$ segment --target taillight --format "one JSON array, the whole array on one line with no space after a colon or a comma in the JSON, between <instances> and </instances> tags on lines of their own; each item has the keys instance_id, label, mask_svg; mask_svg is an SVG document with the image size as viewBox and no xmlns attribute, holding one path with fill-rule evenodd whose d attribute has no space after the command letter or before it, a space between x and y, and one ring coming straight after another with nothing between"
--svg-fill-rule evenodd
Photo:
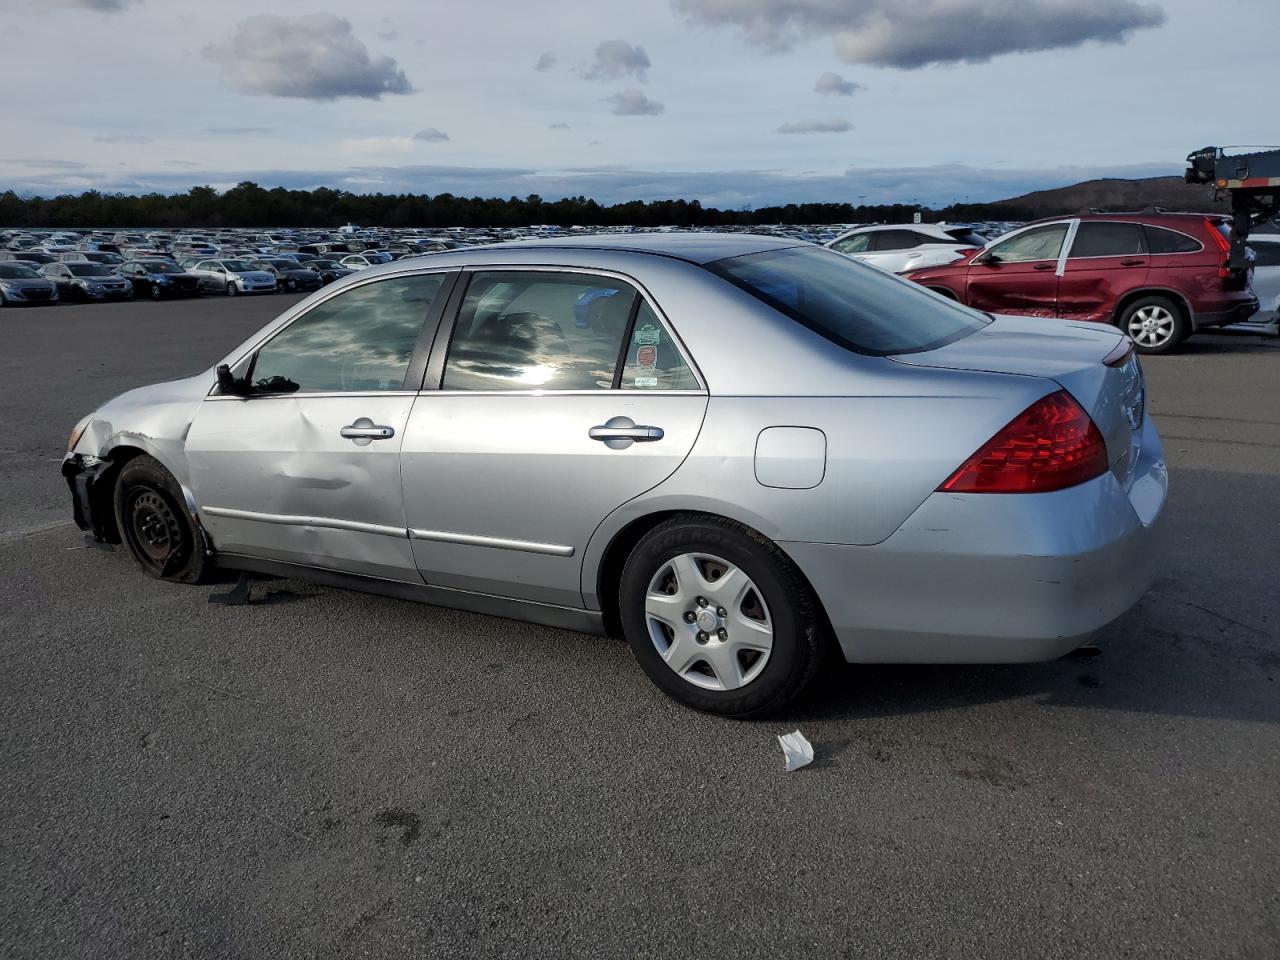
<instances>
[{"instance_id":1,"label":"taillight","mask_svg":"<svg viewBox=\"0 0 1280 960\"><path fill-rule=\"evenodd\" d=\"M1230 277L1229 261L1231 245L1228 237L1224 235L1217 222L1206 218L1204 222L1205 227L1221 252L1228 259L1217 269L1217 277L1222 278Z\"/></svg>"},{"instance_id":2,"label":"taillight","mask_svg":"<svg viewBox=\"0 0 1280 960\"><path fill-rule=\"evenodd\" d=\"M1098 476L1108 469L1106 445L1098 429L1086 412L1068 392L1061 390L1038 400L1002 429L939 487L939 491L954 493L1037 493L1055 491L1079 484Z\"/></svg>"}]
</instances>

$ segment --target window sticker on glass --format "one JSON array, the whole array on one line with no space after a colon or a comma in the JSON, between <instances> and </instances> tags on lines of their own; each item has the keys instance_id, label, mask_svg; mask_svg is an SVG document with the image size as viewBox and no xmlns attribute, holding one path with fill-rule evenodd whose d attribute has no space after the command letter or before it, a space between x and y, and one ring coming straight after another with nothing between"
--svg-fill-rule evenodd
<instances>
[{"instance_id":1,"label":"window sticker on glass","mask_svg":"<svg viewBox=\"0 0 1280 960\"><path fill-rule=\"evenodd\" d=\"M661 334L660 329L656 324L650 323L641 324L637 320L637 326L633 338L633 343L640 345L658 345L661 341Z\"/></svg>"},{"instance_id":2,"label":"window sticker on glass","mask_svg":"<svg viewBox=\"0 0 1280 960\"><path fill-rule=\"evenodd\" d=\"M642 303L639 308L622 378L622 388L629 389L697 390L699 384L669 336L663 337L661 323L646 302Z\"/></svg>"}]
</instances>

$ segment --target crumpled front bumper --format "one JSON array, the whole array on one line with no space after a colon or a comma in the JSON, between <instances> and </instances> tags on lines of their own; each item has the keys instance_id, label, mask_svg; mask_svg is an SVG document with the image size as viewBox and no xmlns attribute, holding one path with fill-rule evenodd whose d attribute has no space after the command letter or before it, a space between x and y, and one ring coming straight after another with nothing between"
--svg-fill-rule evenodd
<instances>
[{"instance_id":1,"label":"crumpled front bumper","mask_svg":"<svg viewBox=\"0 0 1280 960\"><path fill-rule=\"evenodd\" d=\"M111 540L114 529L114 517L108 514L108 509L102 502L100 497L95 497L95 485L112 465L109 460L86 455L68 453L62 461L61 472L68 484L72 497L74 523L81 529L90 533L99 541Z\"/></svg>"}]
</instances>

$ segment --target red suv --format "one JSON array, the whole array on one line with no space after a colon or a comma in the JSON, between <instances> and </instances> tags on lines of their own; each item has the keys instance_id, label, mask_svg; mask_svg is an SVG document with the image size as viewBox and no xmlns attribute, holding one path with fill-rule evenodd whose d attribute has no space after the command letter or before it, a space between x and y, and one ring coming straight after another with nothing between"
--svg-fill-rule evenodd
<instances>
[{"instance_id":1,"label":"red suv","mask_svg":"<svg viewBox=\"0 0 1280 960\"><path fill-rule=\"evenodd\" d=\"M1259 309L1247 272L1228 269L1228 227L1224 218L1195 214L1145 213L1141 214L1094 214L1040 221L1015 230L947 265L923 268L905 273L906 277L979 310L997 313L1031 315L1110 323L1128 332L1141 353L1169 353L1196 330L1247 320Z\"/></svg>"}]
</instances>

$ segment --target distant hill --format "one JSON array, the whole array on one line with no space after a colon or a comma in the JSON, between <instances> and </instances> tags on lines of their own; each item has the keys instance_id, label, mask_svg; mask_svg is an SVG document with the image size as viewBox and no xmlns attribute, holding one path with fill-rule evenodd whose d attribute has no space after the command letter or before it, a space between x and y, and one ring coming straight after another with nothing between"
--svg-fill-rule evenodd
<instances>
[{"instance_id":1,"label":"distant hill","mask_svg":"<svg viewBox=\"0 0 1280 960\"><path fill-rule=\"evenodd\" d=\"M995 216L1004 211L1009 211L1008 219L1029 219L1080 212L1095 208L1106 211L1137 211L1149 206L1158 206L1173 211L1208 212L1226 213L1228 208L1225 202L1213 200L1212 189L1202 185L1188 185L1179 177L1158 177L1142 179L1095 179L1060 188L1038 191L984 205Z\"/></svg>"}]
</instances>

